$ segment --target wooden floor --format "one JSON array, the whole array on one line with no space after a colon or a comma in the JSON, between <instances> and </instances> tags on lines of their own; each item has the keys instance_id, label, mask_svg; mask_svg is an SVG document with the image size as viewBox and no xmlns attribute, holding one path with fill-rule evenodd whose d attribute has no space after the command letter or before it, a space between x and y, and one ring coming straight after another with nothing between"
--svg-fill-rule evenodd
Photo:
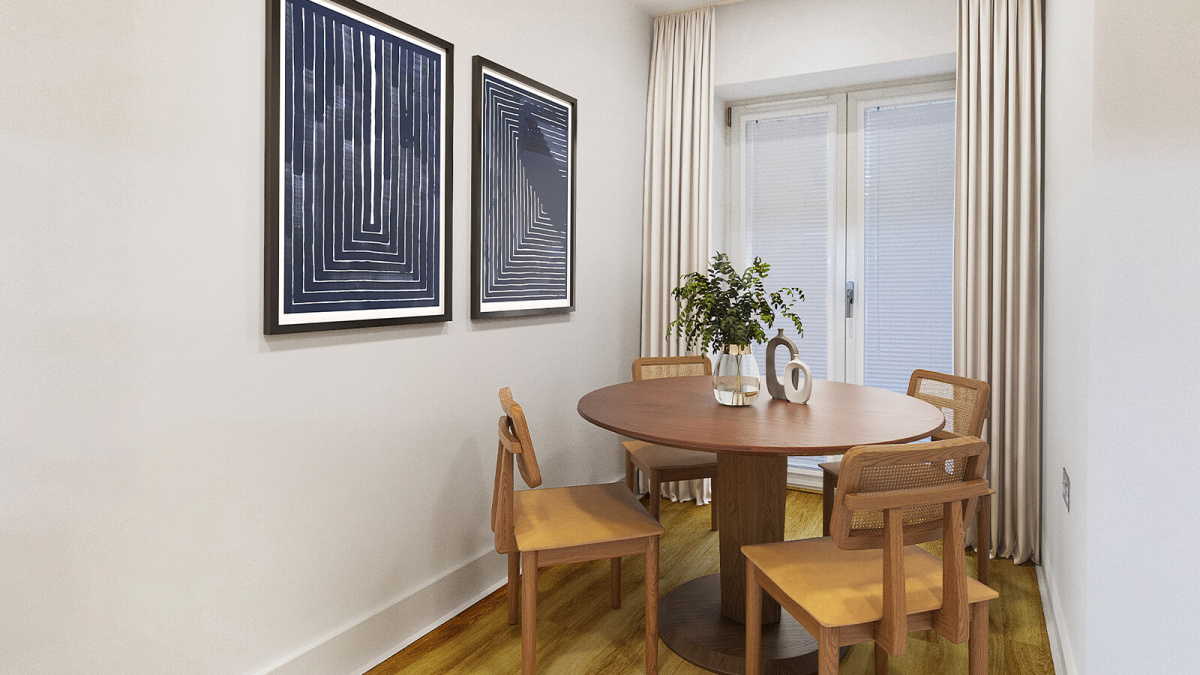
<instances>
[{"instance_id":1,"label":"wooden floor","mask_svg":"<svg viewBox=\"0 0 1200 675\"><path fill-rule=\"evenodd\" d=\"M539 581L537 659L540 673L582 675L644 672L642 558L638 556L625 559L622 608L610 609L608 562L572 564L542 570ZM372 670L368 675L390 675L394 673L512 673L520 670L520 627L507 625L504 587L455 617ZM1015 566L1010 559L992 561L992 582L1001 597L990 605L990 674L1054 674L1034 566L1030 564ZM660 549L660 594L692 578L718 572L718 535L709 530L710 506L662 501L661 519L666 529ZM967 673L966 644L954 645L930 631L909 636L908 655L889 660L891 674ZM786 539L820 536L821 495L789 490L787 500ZM854 646L840 666L841 675L873 674L873 645L869 642ZM660 672L666 675L707 672L681 659L660 643ZM974 575L974 559L968 551L969 572ZM925 546L940 556L940 543Z\"/></svg>"}]
</instances>

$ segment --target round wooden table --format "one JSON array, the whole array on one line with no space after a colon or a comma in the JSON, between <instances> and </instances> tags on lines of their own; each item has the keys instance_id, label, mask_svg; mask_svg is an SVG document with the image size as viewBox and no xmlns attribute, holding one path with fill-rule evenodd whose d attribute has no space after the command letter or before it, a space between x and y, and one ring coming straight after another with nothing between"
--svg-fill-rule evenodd
<instances>
[{"instance_id":1,"label":"round wooden table","mask_svg":"<svg viewBox=\"0 0 1200 675\"><path fill-rule=\"evenodd\" d=\"M711 376L654 379L613 385L589 393L578 401L578 413L591 423L631 438L659 444L717 453L718 470L713 501L719 510L720 574L692 580L672 590L660 600L660 635L666 645L688 661L712 671L734 675L744 672L745 567L741 552L742 545L783 541L787 456L841 454L853 446L907 442L930 436L943 428L946 419L938 408L913 397L858 385L816 380L809 403L801 405L770 398L765 389L752 406L732 407L718 404L713 395ZM816 642L789 616L781 617L780 606L765 595L763 603L762 673L816 673Z\"/></svg>"}]
</instances>

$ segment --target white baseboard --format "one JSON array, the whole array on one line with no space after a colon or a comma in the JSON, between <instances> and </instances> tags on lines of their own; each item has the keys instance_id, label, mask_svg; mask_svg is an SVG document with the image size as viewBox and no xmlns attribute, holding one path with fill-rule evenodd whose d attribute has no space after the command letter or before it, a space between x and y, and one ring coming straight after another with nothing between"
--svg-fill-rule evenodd
<instances>
[{"instance_id":1,"label":"white baseboard","mask_svg":"<svg viewBox=\"0 0 1200 675\"><path fill-rule=\"evenodd\" d=\"M381 608L349 622L336 630L265 668L258 671L253 675L327 675L341 673L357 675L364 673L505 584L507 580L507 559L490 549L455 568L421 588L394 599ZM445 607L455 608L446 613Z\"/></svg>"},{"instance_id":2,"label":"white baseboard","mask_svg":"<svg viewBox=\"0 0 1200 675\"><path fill-rule=\"evenodd\" d=\"M787 486L819 493L823 491L823 473L820 469L814 470L789 466L787 469Z\"/></svg>"},{"instance_id":3,"label":"white baseboard","mask_svg":"<svg viewBox=\"0 0 1200 675\"><path fill-rule=\"evenodd\" d=\"M1057 605L1054 600L1057 596L1057 589L1051 588L1048 582L1042 566L1038 565L1036 569L1037 578L1050 647L1054 670L1057 675L1078 675L1079 672L1069 642L1069 634L1061 623L1061 613L1057 611Z\"/></svg>"}]
</instances>

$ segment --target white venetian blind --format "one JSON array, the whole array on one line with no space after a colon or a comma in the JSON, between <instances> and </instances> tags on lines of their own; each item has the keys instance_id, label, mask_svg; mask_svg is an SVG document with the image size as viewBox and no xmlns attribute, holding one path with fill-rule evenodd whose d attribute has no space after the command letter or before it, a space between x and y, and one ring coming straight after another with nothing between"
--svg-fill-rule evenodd
<instances>
[{"instance_id":1,"label":"white venetian blind","mask_svg":"<svg viewBox=\"0 0 1200 675\"><path fill-rule=\"evenodd\" d=\"M945 101L867 108L863 122L864 174L864 235L865 261L861 298L864 315L863 384L905 393L912 370L921 368L950 373L952 369L953 229L955 141L955 101Z\"/></svg>"},{"instance_id":2,"label":"white venetian blind","mask_svg":"<svg viewBox=\"0 0 1200 675\"><path fill-rule=\"evenodd\" d=\"M765 285L769 292L788 286L801 288L807 300L795 306L804 326L803 337L798 336L790 321L781 317L776 322L798 345L801 359L810 366L816 379L826 379L828 370L828 270L831 205L836 176L830 175L831 114L825 112L795 116L747 121L745 128L744 156L745 176L744 208L747 264L757 255L772 266ZM766 376L765 344L752 347L760 369ZM780 376L787 361L786 350L780 350L777 366ZM774 329L766 337L774 337Z\"/></svg>"}]
</instances>

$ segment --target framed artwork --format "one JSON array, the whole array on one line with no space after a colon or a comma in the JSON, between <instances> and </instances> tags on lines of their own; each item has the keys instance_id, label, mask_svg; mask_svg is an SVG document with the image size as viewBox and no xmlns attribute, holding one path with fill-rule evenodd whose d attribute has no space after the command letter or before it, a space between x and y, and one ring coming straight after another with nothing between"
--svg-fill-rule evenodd
<instances>
[{"instance_id":1,"label":"framed artwork","mask_svg":"<svg viewBox=\"0 0 1200 675\"><path fill-rule=\"evenodd\" d=\"M472 319L569 312L575 310L575 181L576 99L481 57L474 56L472 279Z\"/></svg>"},{"instance_id":2,"label":"framed artwork","mask_svg":"<svg viewBox=\"0 0 1200 675\"><path fill-rule=\"evenodd\" d=\"M264 331L273 334L451 320L451 218L453 45L352 0L268 0L266 123L266 218Z\"/></svg>"}]
</instances>

